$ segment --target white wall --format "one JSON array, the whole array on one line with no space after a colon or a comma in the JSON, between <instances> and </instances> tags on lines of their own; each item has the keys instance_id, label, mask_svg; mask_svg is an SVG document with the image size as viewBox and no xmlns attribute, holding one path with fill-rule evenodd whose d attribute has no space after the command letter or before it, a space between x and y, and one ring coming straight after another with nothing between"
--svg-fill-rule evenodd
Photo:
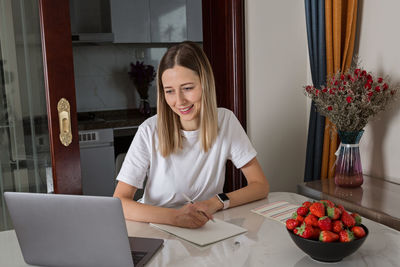
<instances>
[{"instance_id":1,"label":"white wall","mask_svg":"<svg viewBox=\"0 0 400 267\"><path fill-rule=\"evenodd\" d=\"M308 55L307 50L307 38L305 20L304 1L281 1L247 0L245 14L246 22L246 56L247 66L246 70L247 84L247 126L249 136L258 152L258 159L271 185L271 191L296 191L296 185L303 180L305 161L308 113L307 100L303 93L302 88L307 82Z\"/></svg>"},{"instance_id":2,"label":"white wall","mask_svg":"<svg viewBox=\"0 0 400 267\"><path fill-rule=\"evenodd\" d=\"M400 84L400 36L397 31L400 24L400 18L399 14L400 6L400 1L396 0L385 0L381 1L360 1L359 12L359 43L358 52L364 68L380 76L389 75L392 81ZM398 99L388 110L377 115L377 118L367 125L364 135L361 140L360 147L362 157L363 171L367 174L400 183L400 100ZM400 98L400 91L397 96Z\"/></svg>"}]
</instances>

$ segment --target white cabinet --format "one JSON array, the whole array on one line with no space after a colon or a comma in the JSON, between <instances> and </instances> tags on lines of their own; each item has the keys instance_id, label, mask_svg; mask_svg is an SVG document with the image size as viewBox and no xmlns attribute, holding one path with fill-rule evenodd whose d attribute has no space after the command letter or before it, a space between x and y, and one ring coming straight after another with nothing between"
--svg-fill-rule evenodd
<instances>
[{"instance_id":1,"label":"white cabinet","mask_svg":"<svg viewBox=\"0 0 400 267\"><path fill-rule=\"evenodd\" d=\"M111 16L112 30L114 34L114 43L150 43L179 42L187 40L202 42L202 23L201 0L110 0Z\"/></svg>"},{"instance_id":2,"label":"white cabinet","mask_svg":"<svg viewBox=\"0 0 400 267\"><path fill-rule=\"evenodd\" d=\"M202 29L202 1L200 0L186 0L186 14L187 40L193 41L196 42L202 42L203 38Z\"/></svg>"},{"instance_id":3,"label":"white cabinet","mask_svg":"<svg viewBox=\"0 0 400 267\"><path fill-rule=\"evenodd\" d=\"M183 41L187 39L186 18L186 0L150 0L150 11L151 33L151 41L159 43L162 42L179 42Z\"/></svg>"},{"instance_id":4,"label":"white cabinet","mask_svg":"<svg viewBox=\"0 0 400 267\"><path fill-rule=\"evenodd\" d=\"M150 13L149 4L148 0L110 0L112 30L114 34L114 43L147 43L151 42L150 35Z\"/></svg>"}]
</instances>

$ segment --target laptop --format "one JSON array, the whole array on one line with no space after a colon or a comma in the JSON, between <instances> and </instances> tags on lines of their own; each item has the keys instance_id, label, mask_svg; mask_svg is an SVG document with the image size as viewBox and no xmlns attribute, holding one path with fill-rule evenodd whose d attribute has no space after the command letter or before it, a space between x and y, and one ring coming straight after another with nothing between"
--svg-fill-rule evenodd
<instances>
[{"instance_id":1,"label":"laptop","mask_svg":"<svg viewBox=\"0 0 400 267\"><path fill-rule=\"evenodd\" d=\"M11 218L24 259L27 264L46 266L97 267L144 266L163 244L163 239L128 237L126 226L121 203L118 198L93 196L64 195L56 194L24 193L18 192L5 192L4 194Z\"/></svg>"}]
</instances>

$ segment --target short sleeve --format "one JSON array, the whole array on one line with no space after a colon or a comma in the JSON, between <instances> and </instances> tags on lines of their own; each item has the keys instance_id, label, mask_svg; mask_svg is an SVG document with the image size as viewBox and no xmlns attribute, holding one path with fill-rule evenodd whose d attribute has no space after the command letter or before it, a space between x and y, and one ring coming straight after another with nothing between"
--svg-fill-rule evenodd
<instances>
[{"instance_id":1,"label":"short sleeve","mask_svg":"<svg viewBox=\"0 0 400 267\"><path fill-rule=\"evenodd\" d=\"M123 163L119 173L116 179L123 182L131 185L138 188L143 188L143 183L146 177L147 172L149 168L150 156L150 144L151 137L144 127L140 126L137 131L131 144Z\"/></svg>"},{"instance_id":2,"label":"short sleeve","mask_svg":"<svg viewBox=\"0 0 400 267\"><path fill-rule=\"evenodd\" d=\"M232 112L229 121L228 130L230 138L231 145L230 146L229 156L228 158L232 161L236 168L240 169L254 158L257 154L257 153L250 141L246 133L238 120Z\"/></svg>"}]
</instances>

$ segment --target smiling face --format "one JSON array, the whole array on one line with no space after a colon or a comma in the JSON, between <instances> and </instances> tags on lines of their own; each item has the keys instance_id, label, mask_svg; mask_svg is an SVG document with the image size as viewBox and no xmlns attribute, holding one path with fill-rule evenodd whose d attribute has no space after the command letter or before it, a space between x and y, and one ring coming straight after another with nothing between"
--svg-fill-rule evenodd
<instances>
[{"instance_id":1,"label":"smiling face","mask_svg":"<svg viewBox=\"0 0 400 267\"><path fill-rule=\"evenodd\" d=\"M201 107L202 89L199 77L195 72L188 68L177 65L164 71L161 77L164 90L165 99L170 108L180 117L180 121L183 129L189 131L198 130L200 121L199 120Z\"/></svg>"}]
</instances>

